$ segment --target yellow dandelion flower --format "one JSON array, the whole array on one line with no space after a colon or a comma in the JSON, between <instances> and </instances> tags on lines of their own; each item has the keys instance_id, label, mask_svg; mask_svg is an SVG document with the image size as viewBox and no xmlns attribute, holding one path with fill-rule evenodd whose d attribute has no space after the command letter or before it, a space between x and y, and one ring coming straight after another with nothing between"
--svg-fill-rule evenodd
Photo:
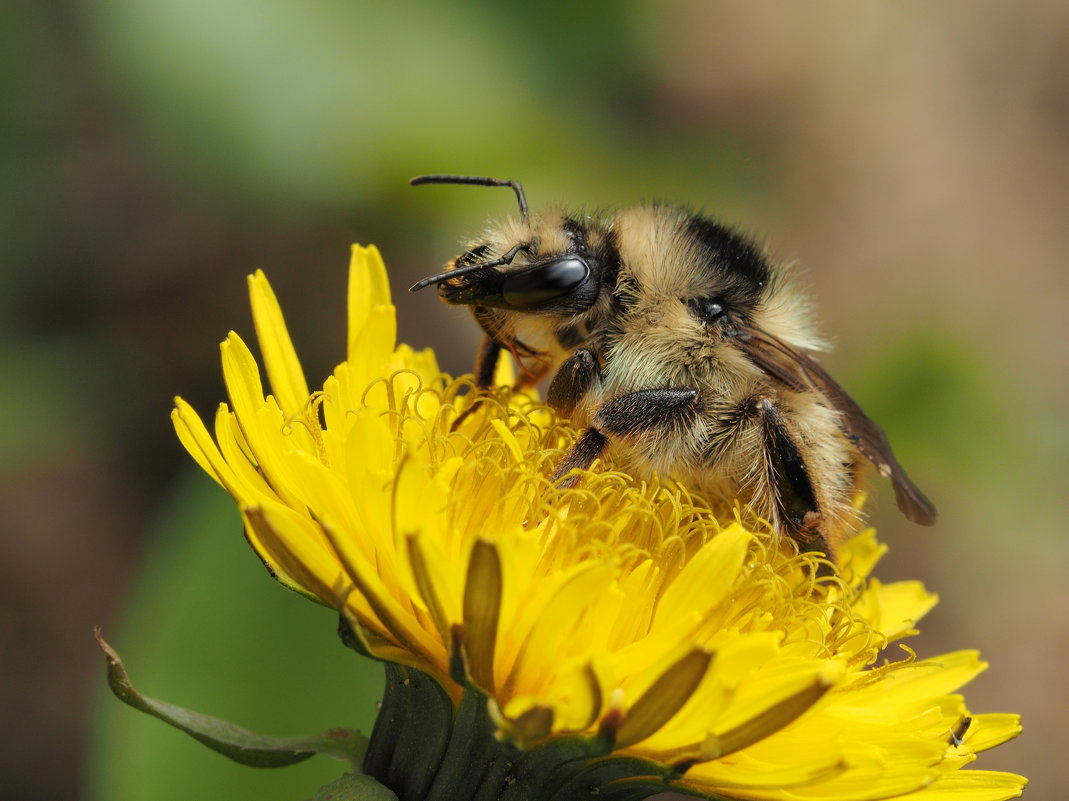
<instances>
[{"instance_id":1,"label":"yellow dandelion flower","mask_svg":"<svg viewBox=\"0 0 1069 801\"><path fill-rule=\"evenodd\" d=\"M265 393L256 359L235 333L221 345L229 402L215 412L213 431L179 398L172 417L183 446L239 504L249 541L279 581L341 612L355 647L387 663L387 688L363 768L403 799L636 798L671 789L716 799L1004 799L1019 796L1025 780L1013 774L962 769L979 753L1019 733L1014 715L972 714L956 691L986 667L972 651L921 659L897 647L898 661L887 661L888 646L908 635L936 600L915 581L883 585L868 576L883 550L869 531L845 546L841 577L818 580L810 556L785 553L767 533L733 520L719 522L682 489L636 481L608 470L591 472L575 489L558 490L546 479L574 434L529 395L500 388L453 431L467 386L440 373L433 353L395 345L395 317L384 266L376 249L355 247L350 270L347 359L311 393L275 297L262 272L248 279L256 331L271 393Z\"/></svg>"}]
</instances>

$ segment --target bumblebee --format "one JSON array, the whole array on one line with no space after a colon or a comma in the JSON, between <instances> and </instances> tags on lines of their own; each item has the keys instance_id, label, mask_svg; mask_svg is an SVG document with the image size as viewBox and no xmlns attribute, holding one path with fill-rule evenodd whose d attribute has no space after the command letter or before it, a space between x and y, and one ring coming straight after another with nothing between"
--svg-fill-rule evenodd
<instances>
[{"instance_id":1,"label":"bumblebee","mask_svg":"<svg viewBox=\"0 0 1069 801\"><path fill-rule=\"evenodd\" d=\"M435 284L445 303L468 306L485 334L474 369L476 385L488 388L502 351L511 351L531 384L552 373L546 402L583 431L552 475L561 486L575 484L579 474L607 451L616 465L640 478L656 472L700 493L714 503L740 500L803 551L820 551L834 562L836 546L859 527L853 500L864 485L869 466L892 481L900 510L914 523L932 525L937 511L899 464L884 433L811 355L827 346L816 332L808 300L753 242L720 223L678 207L644 203L593 217L551 208L531 215L519 183L490 178L431 175L412 179L412 185L439 183L512 187L521 213L490 225L438 274L414 284L413 292Z\"/></svg>"}]
</instances>

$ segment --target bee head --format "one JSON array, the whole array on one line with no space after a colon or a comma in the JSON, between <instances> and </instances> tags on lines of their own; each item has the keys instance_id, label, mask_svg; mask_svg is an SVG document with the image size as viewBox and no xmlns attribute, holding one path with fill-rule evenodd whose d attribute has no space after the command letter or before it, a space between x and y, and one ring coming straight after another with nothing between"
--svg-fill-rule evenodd
<instances>
[{"instance_id":1,"label":"bee head","mask_svg":"<svg viewBox=\"0 0 1069 801\"><path fill-rule=\"evenodd\" d=\"M482 240L469 244L468 250L448 263L444 271L415 283L409 291L417 291L436 284L440 297L449 304L491 308L528 314L568 316L582 313L594 304L599 294L601 266L598 256L588 244L586 225L556 212L530 217L522 187L516 181L460 176L423 176L409 181L414 185L430 183L456 183L486 186L510 186L516 193L520 209L520 219L507 220L488 229Z\"/></svg>"},{"instance_id":2,"label":"bee head","mask_svg":"<svg viewBox=\"0 0 1069 801\"><path fill-rule=\"evenodd\" d=\"M413 290L436 282L440 296L445 302L455 305L481 306L528 313L561 313L566 306L569 313L574 313L593 302L594 297L591 266L587 258L573 253L561 253L539 258L532 244L525 242L511 247L501 258L479 261L488 246L480 245L454 260L447 271L417 284ZM527 257L521 261L516 258L521 252Z\"/></svg>"}]
</instances>

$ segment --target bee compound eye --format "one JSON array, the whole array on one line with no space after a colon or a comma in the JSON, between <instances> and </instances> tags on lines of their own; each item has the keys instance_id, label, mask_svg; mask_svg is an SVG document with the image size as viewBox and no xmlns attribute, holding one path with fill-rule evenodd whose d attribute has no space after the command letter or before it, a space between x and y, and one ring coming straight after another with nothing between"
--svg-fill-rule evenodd
<instances>
[{"instance_id":1,"label":"bee compound eye","mask_svg":"<svg viewBox=\"0 0 1069 801\"><path fill-rule=\"evenodd\" d=\"M570 256L541 264L517 273L506 276L501 287L502 297L511 308L532 308L567 295L580 286L590 274L590 269L586 261L578 257Z\"/></svg>"},{"instance_id":2,"label":"bee compound eye","mask_svg":"<svg viewBox=\"0 0 1069 801\"><path fill-rule=\"evenodd\" d=\"M692 300L689 305L696 317L705 324L711 324L716 322L725 315L725 309L723 304L719 297L709 297Z\"/></svg>"}]
</instances>

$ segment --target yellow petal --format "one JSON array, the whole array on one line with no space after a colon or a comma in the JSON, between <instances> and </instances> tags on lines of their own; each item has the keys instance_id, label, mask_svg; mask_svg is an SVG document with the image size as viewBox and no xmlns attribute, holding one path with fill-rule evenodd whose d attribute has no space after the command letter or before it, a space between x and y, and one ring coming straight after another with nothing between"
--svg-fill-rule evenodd
<instances>
[{"instance_id":1,"label":"yellow petal","mask_svg":"<svg viewBox=\"0 0 1069 801\"><path fill-rule=\"evenodd\" d=\"M689 699L704 677L711 661L712 654L699 650L693 650L666 670L629 708L617 732L617 747L626 748L651 736L672 719Z\"/></svg>"},{"instance_id":2,"label":"yellow petal","mask_svg":"<svg viewBox=\"0 0 1069 801\"><path fill-rule=\"evenodd\" d=\"M740 525L735 524L723 530L706 543L672 583L659 602L652 628L656 629L664 626L675 627L677 622L694 615L705 617L709 610L717 606L732 588L735 579L742 565L751 537Z\"/></svg>"},{"instance_id":3,"label":"yellow petal","mask_svg":"<svg viewBox=\"0 0 1069 801\"><path fill-rule=\"evenodd\" d=\"M369 310L367 324L353 335L350 344L351 355L348 364L353 376L354 384L366 386L385 373L393 351L396 335L395 309L391 306L376 306Z\"/></svg>"},{"instance_id":4,"label":"yellow petal","mask_svg":"<svg viewBox=\"0 0 1069 801\"><path fill-rule=\"evenodd\" d=\"M971 770L962 770L944 776L932 785L914 793L899 796L897 801L960 801L964 799L971 801L1004 801L1021 796L1028 780L1020 775L1003 772Z\"/></svg>"},{"instance_id":5,"label":"yellow petal","mask_svg":"<svg viewBox=\"0 0 1069 801\"><path fill-rule=\"evenodd\" d=\"M887 551L887 546L876 539L875 529L869 528L849 539L839 547L838 557L843 574L854 585L858 584L868 577L875 566Z\"/></svg>"},{"instance_id":6,"label":"yellow petal","mask_svg":"<svg viewBox=\"0 0 1069 801\"><path fill-rule=\"evenodd\" d=\"M445 569L445 563L431 538L415 533L407 535L410 568L421 600L428 610L438 630L443 642L449 642L453 627L461 622L461 612L456 601L458 595L452 575Z\"/></svg>"},{"instance_id":7,"label":"yellow petal","mask_svg":"<svg viewBox=\"0 0 1069 801\"><path fill-rule=\"evenodd\" d=\"M375 246L364 247L354 244L351 249L348 290L348 329L350 342L365 327L371 309L377 306L391 306L390 290L385 268L380 253ZM350 361L354 359L355 354L351 350L347 356Z\"/></svg>"},{"instance_id":8,"label":"yellow petal","mask_svg":"<svg viewBox=\"0 0 1069 801\"><path fill-rule=\"evenodd\" d=\"M489 694L494 694L494 653L498 630L502 591L502 576L501 563L497 550L492 543L480 539L474 545L471 552L465 584L463 606L464 632L464 648L469 672L474 683Z\"/></svg>"},{"instance_id":9,"label":"yellow petal","mask_svg":"<svg viewBox=\"0 0 1069 801\"><path fill-rule=\"evenodd\" d=\"M753 756L746 750L716 761L705 762L695 766L685 776L686 783L701 788L713 787L744 792L725 794L745 798L792 798L790 789L830 781L845 773L849 767L844 756L837 752L819 758L785 764L781 762L769 762ZM754 790L772 790L777 795L753 794Z\"/></svg>"},{"instance_id":10,"label":"yellow petal","mask_svg":"<svg viewBox=\"0 0 1069 801\"><path fill-rule=\"evenodd\" d=\"M959 651L930 659L902 665L883 673L878 692L866 691L872 687L865 682L868 674L854 674L855 684L835 700L845 711L847 703L856 702L856 714L871 717L886 715L899 716L915 709L919 711L930 706L932 700L957 689L986 669L987 665L980 660L976 651ZM857 697L850 694L858 692L863 694Z\"/></svg>"},{"instance_id":11,"label":"yellow petal","mask_svg":"<svg viewBox=\"0 0 1069 801\"><path fill-rule=\"evenodd\" d=\"M395 310L390 301L389 287L382 261L377 249L354 246L350 269L349 297L348 362L356 371L359 384L366 385L383 373L394 347L396 336Z\"/></svg>"},{"instance_id":12,"label":"yellow petal","mask_svg":"<svg viewBox=\"0 0 1069 801\"><path fill-rule=\"evenodd\" d=\"M589 562L577 566L562 575L543 580L536 594L526 597L519 618L508 622L505 636L518 644L515 661L508 660L508 652L503 649L498 663L502 671L508 671L504 686L511 692L526 693L543 688L555 678L555 671L545 665L546 655L552 653L572 653L579 644L573 640L587 616L594 620L603 619L595 615L581 616L574 614L577 609L589 609L597 597L610 591L614 570L608 565ZM588 654L596 653L596 644L584 636L581 645Z\"/></svg>"},{"instance_id":13,"label":"yellow petal","mask_svg":"<svg viewBox=\"0 0 1069 801\"><path fill-rule=\"evenodd\" d=\"M204 471L225 487L219 471L227 469L225 462L199 416L192 407L180 397L174 398L175 406L171 414L172 423L182 445Z\"/></svg>"},{"instance_id":14,"label":"yellow petal","mask_svg":"<svg viewBox=\"0 0 1069 801\"><path fill-rule=\"evenodd\" d=\"M348 584L338 567L337 562L312 543L316 536L303 529L301 518L286 514L278 507L272 515L265 514L263 507L247 507L242 514L245 522L247 538L269 569L280 582L291 589L316 598L328 606L336 607L346 596L345 588Z\"/></svg>"},{"instance_id":15,"label":"yellow petal","mask_svg":"<svg viewBox=\"0 0 1069 801\"><path fill-rule=\"evenodd\" d=\"M243 425L251 422L259 410L263 408L265 401L259 370L252 354L241 338L232 331L220 346L224 378L232 407Z\"/></svg>"},{"instance_id":16,"label":"yellow petal","mask_svg":"<svg viewBox=\"0 0 1069 801\"><path fill-rule=\"evenodd\" d=\"M864 618L869 621L886 637L889 642L907 635L913 631L916 624L938 602L938 596L928 592L920 582L906 581L884 585L874 579L857 604L867 604L867 608L863 610Z\"/></svg>"},{"instance_id":17,"label":"yellow petal","mask_svg":"<svg viewBox=\"0 0 1069 801\"><path fill-rule=\"evenodd\" d=\"M267 374L275 397L286 415L292 415L304 410L309 401L309 392L303 371L290 337L277 299L264 273L258 270L255 274L248 277L248 286L255 327Z\"/></svg>"},{"instance_id":18,"label":"yellow petal","mask_svg":"<svg viewBox=\"0 0 1069 801\"><path fill-rule=\"evenodd\" d=\"M1021 731L1021 725L1020 716L1013 714L1002 714L990 713L973 715L969 727L964 736L965 746L974 751L983 751L1001 744L1018 735Z\"/></svg>"},{"instance_id":19,"label":"yellow petal","mask_svg":"<svg viewBox=\"0 0 1069 801\"><path fill-rule=\"evenodd\" d=\"M278 500L278 496L266 481L263 475L257 468L254 458L248 448L235 416L226 406L222 404L217 411L215 423L215 437L222 455L234 475L235 490L231 493L243 498L246 504L257 504L259 499Z\"/></svg>"}]
</instances>

